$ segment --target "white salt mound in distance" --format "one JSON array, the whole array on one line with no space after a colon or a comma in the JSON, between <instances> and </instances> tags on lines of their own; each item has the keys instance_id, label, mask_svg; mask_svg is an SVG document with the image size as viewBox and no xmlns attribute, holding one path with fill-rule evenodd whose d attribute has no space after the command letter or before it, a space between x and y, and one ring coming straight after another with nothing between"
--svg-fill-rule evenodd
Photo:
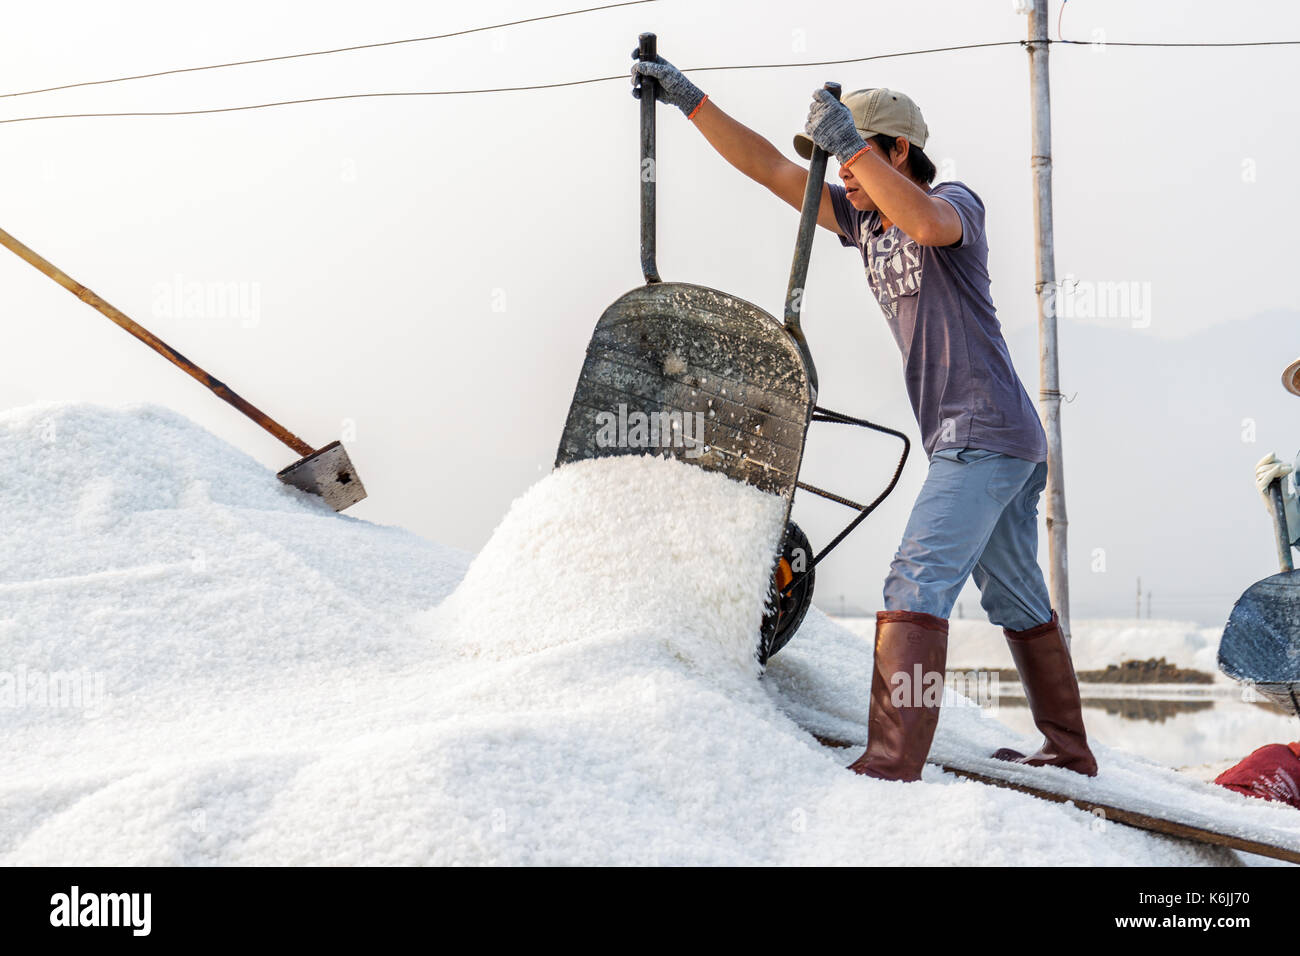
<instances>
[{"instance_id":1,"label":"white salt mound in distance","mask_svg":"<svg viewBox=\"0 0 1300 956\"><path fill-rule=\"evenodd\" d=\"M517 500L469 569L462 583L440 608L435 618L440 640L452 642L465 653L501 659L535 652L609 632L642 632L705 673L758 677L756 649L776 552L783 533L785 507L782 499L715 473L673 460L644 456L618 456L569 464L550 474Z\"/></svg>"},{"instance_id":2,"label":"white salt mound in distance","mask_svg":"<svg viewBox=\"0 0 1300 956\"><path fill-rule=\"evenodd\" d=\"M1173 665L1215 675L1222 683L1234 683L1217 671L1217 650L1222 628L1207 628L1185 621L1150 619L1094 619L1079 621L1071 626L1071 656L1077 670L1104 670L1107 666L1125 661L1164 658ZM968 619L950 620L948 666L959 668L1010 668L1014 666L1002 629L984 620ZM835 618L838 624L865 637L873 636L875 622L872 618Z\"/></svg>"}]
</instances>

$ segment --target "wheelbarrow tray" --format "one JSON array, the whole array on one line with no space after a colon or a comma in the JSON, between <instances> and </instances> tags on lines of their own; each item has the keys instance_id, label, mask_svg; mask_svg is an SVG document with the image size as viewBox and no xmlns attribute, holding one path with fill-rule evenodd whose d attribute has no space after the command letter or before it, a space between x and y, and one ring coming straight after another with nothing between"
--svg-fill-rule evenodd
<instances>
[{"instance_id":1,"label":"wheelbarrow tray","mask_svg":"<svg viewBox=\"0 0 1300 956\"><path fill-rule=\"evenodd\" d=\"M656 282L632 289L609 306L598 321L587 350L558 449L556 466L585 459L622 455L660 454L727 476L783 498L788 519L814 403L808 370L795 341L780 322L750 302L707 287L677 282Z\"/></svg>"},{"instance_id":2,"label":"wheelbarrow tray","mask_svg":"<svg viewBox=\"0 0 1300 956\"><path fill-rule=\"evenodd\" d=\"M1234 605L1220 643L1218 658L1219 667L1229 677L1251 683L1255 689L1300 717L1300 610L1300 569L1269 576L1251 586Z\"/></svg>"}]
</instances>

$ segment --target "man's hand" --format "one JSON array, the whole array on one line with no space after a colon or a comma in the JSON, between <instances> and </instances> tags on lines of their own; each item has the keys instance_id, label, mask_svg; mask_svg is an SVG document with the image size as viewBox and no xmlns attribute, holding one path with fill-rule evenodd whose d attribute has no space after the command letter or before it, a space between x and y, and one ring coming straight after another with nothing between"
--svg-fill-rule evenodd
<instances>
[{"instance_id":1,"label":"man's hand","mask_svg":"<svg viewBox=\"0 0 1300 956\"><path fill-rule=\"evenodd\" d=\"M659 101L679 108L688 118L692 118L707 96L675 67L659 55L652 60L636 60L631 69L634 84L639 76L649 76L655 80L656 97ZM634 97L640 98L641 88L635 84L632 91ZM633 50L633 58L639 57L639 50Z\"/></svg>"},{"instance_id":2,"label":"man's hand","mask_svg":"<svg viewBox=\"0 0 1300 956\"><path fill-rule=\"evenodd\" d=\"M1268 490L1273 482L1280 479L1293 472L1293 467L1280 460L1271 452L1256 464L1256 485L1270 514L1273 514L1273 502ZM1293 543L1300 540L1300 504L1294 491L1289 492L1283 487L1283 493L1288 535Z\"/></svg>"},{"instance_id":3,"label":"man's hand","mask_svg":"<svg viewBox=\"0 0 1300 956\"><path fill-rule=\"evenodd\" d=\"M1271 452L1256 464L1256 484L1258 492L1267 498L1271 484L1275 481L1293 472L1292 466L1281 461Z\"/></svg>"},{"instance_id":4,"label":"man's hand","mask_svg":"<svg viewBox=\"0 0 1300 956\"><path fill-rule=\"evenodd\" d=\"M835 156L842 166L847 166L868 145L857 129L851 111L833 95L825 89L818 89L814 94L805 126L805 133L820 147Z\"/></svg>"}]
</instances>

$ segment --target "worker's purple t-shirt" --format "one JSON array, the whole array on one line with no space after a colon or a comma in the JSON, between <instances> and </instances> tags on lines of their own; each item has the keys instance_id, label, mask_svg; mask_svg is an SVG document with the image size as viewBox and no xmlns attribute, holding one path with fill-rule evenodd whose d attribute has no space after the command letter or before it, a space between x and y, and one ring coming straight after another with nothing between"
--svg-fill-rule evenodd
<instances>
[{"instance_id":1,"label":"worker's purple t-shirt","mask_svg":"<svg viewBox=\"0 0 1300 956\"><path fill-rule=\"evenodd\" d=\"M961 182L944 182L932 188L930 195L945 199L958 212L962 227L961 242L947 247L921 246L893 225L882 233L879 212L860 212L849 203L843 185L828 185L843 245L857 247L862 254L869 282L902 354L906 386L921 432L926 455L945 448L978 448L1036 462L1046 461L1046 438L1036 411L1013 367L991 299L984 205L977 195Z\"/></svg>"}]
</instances>

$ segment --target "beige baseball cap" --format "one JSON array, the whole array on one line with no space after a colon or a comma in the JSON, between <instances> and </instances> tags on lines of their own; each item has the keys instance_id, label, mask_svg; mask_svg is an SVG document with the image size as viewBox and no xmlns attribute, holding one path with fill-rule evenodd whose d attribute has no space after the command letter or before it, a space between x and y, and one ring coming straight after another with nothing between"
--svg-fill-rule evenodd
<instances>
[{"instance_id":1,"label":"beige baseball cap","mask_svg":"<svg viewBox=\"0 0 1300 956\"><path fill-rule=\"evenodd\" d=\"M913 100L901 92L884 88L856 90L844 96L841 101L850 109L859 133L866 139L882 134L894 137L903 136L914 146L923 149L928 137L928 129L920 110ZM813 142L805 133L800 132L794 136L795 151L804 159L811 159Z\"/></svg>"},{"instance_id":2,"label":"beige baseball cap","mask_svg":"<svg viewBox=\"0 0 1300 956\"><path fill-rule=\"evenodd\" d=\"M1282 381L1285 388L1293 394L1300 395L1300 358L1298 358L1287 366L1282 375Z\"/></svg>"}]
</instances>

